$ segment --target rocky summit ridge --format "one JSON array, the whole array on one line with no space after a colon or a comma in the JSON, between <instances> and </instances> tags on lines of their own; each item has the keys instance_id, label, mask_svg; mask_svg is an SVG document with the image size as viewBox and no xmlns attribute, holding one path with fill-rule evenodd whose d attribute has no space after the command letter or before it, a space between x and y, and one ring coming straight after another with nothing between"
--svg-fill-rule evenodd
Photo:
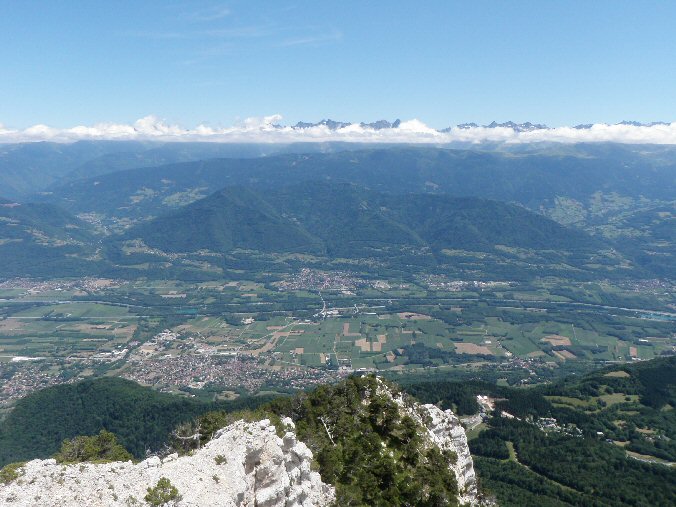
<instances>
[{"instance_id":1,"label":"rocky summit ridge","mask_svg":"<svg viewBox=\"0 0 676 507\"><path fill-rule=\"evenodd\" d=\"M335 496L334 489L321 481L319 474L311 470L312 453L305 444L297 440L291 420L285 420L288 430L282 438L277 435L275 426L267 419L252 423L239 421L219 431L211 441L191 455L181 456L171 454L163 459L152 457L136 464L129 462L62 465L51 459L30 461L24 465L19 477L8 485L0 487L0 504L24 507L39 505L45 507L83 506L100 507L147 505L144 499L149 487L154 487L164 476L176 487L181 498L176 504L182 507L248 506L269 507L275 506L304 507L330 504Z\"/></svg>"},{"instance_id":2,"label":"rocky summit ridge","mask_svg":"<svg viewBox=\"0 0 676 507\"><path fill-rule=\"evenodd\" d=\"M24 507L39 505L46 507L77 506L104 507L156 505L191 507L225 506L290 507L324 506L334 504L336 497L335 487L324 482L319 473L313 470L313 454L309 447L297 438L295 422L284 416L275 426L268 418L254 422L237 421L216 432L210 441L186 455L171 454L163 458L155 456L138 463L128 462L60 464L53 459L31 461L20 466L14 480L0 487L0 504ZM449 410L444 411L433 405L422 405L404 394L392 391L385 382L377 379L376 389L361 402L367 406L372 395L384 396L395 403L401 416L408 416L415 421L424 449L437 448L440 452L451 452L455 457L450 467L457 483L457 504L477 506L482 504L465 432L458 418ZM145 500L148 489L156 486L165 477L177 490L177 497L167 503L154 504Z\"/></svg>"},{"instance_id":3,"label":"rocky summit ridge","mask_svg":"<svg viewBox=\"0 0 676 507\"><path fill-rule=\"evenodd\" d=\"M380 391L393 399L404 413L408 415L427 431L425 438L428 446L436 446L442 451L452 451L456 456L455 462L451 467L455 475L459 492L458 501L461 505L477 506L482 504L477 485L477 480L465 430L457 416L450 410L443 410L432 404L420 404L401 394L393 395L391 391L385 384L380 382Z\"/></svg>"}]
</instances>

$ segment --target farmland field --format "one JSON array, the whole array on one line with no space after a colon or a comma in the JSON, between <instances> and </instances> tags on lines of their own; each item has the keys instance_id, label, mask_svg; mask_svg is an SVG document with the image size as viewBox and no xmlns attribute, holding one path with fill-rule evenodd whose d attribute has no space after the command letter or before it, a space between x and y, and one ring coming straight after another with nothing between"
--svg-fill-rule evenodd
<instances>
[{"instance_id":1,"label":"farmland field","mask_svg":"<svg viewBox=\"0 0 676 507\"><path fill-rule=\"evenodd\" d=\"M517 379L532 381L580 366L647 359L672 351L676 342L663 300L654 299L654 310L646 311L644 299L639 310L629 310L632 294L614 288L616 296L626 297L625 309L600 305L597 285L586 286L583 303L565 300L553 292L551 283L520 287L516 292L510 284L497 284L490 293L474 290L446 291L415 281L376 281L370 285L341 274L350 283L363 284L352 290L304 287L306 272L300 282L266 283L249 280L190 282L175 280L154 281L74 280L4 283L0 305L0 368L10 384L21 373L50 382L100 375L120 375L171 390L202 385L200 378L218 392L231 392L234 378L259 378L253 385L285 386L287 376L331 378L362 370L401 373L427 371L471 372L478 368L495 372L503 382L513 383ZM176 364L169 369L163 362L169 360ZM214 370L210 376L199 373Z\"/></svg>"}]
</instances>

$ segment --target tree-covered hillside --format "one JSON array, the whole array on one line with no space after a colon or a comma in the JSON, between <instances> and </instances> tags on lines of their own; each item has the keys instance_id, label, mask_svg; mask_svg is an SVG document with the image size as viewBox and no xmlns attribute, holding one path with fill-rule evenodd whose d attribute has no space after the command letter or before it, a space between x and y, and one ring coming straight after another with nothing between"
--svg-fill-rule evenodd
<instances>
[{"instance_id":1,"label":"tree-covered hillside","mask_svg":"<svg viewBox=\"0 0 676 507\"><path fill-rule=\"evenodd\" d=\"M194 161L219 157L252 158L288 151L296 151L292 146L271 144L191 142L116 141L82 141L71 143L34 142L2 145L0 149L0 190L3 195L15 199L26 200L52 187L64 185L79 180L130 169L159 166L172 163ZM332 149L323 145L297 147L301 151Z\"/></svg>"},{"instance_id":2,"label":"tree-covered hillside","mask_svg":"<svg viewBox=\"0 0 676 507\"><path fill-rule=\"evenodd\" d=\"M431 444L420 424L394 401L391 394L397 391L396 385L386 385L374 376L353 376L335 385L323 385L311 391L300 393L293 397L277 399L253 412L236 413L210 412L182 428L188 435L200 431L202 444L207 442L216 430L240 418L253 419L269 418L281 428L281 417L290 417L295 424L297 437L312 450L323 481L336 486L337 505L420 506L457 505L458 486L455 474L450 467L458 458L453 452L442 450ZM194 448L194 442L183 448L184 440L179 445L181 452L186 452Z\"/></svg>"},{"instance_id":3,"label":"tree-covered hillside","mask_svg":"<svg viewBox=\"0 0 676 507\"><path fill-rule=\"evenodd\" d=\"M285 252L294 251L314 253L321 253L321 246L318 240L300 226L282 215L281 211L274 208L257 192L244 188L227 188L214 195L187 206L176 212L165 215L136 227L125 234L125 238L130 239L141 238L145 244L169 252L180 252L204 250L219 252L228 252L238 249Z\"/></svg>"},{"instance_id":4,"label":"tree-covered hillside","mask_svg":"<svg viewBox=\"0 0 676 507\"><path fill-rule=\"evenodd\" d=\"M122 445L138 458L142 458L147 450L157 450L168 441L169 433L180 423L191 419L202 413L219 408L230 410L253 407L270 399L263 397L231 402L208 403L179 396L159 393L130 381L116 378L103 378L49 388L34 393L20 400L0 424L0 466L10 462L50 457L60 448L62 441L80 435L94 435L104 429L117 435Z\"/></svg>"},{"instance_id":5,"label":"tree-covered hillside","mask_svg":"<svg viewBox=\"0 0 676 507\"><path fill-rule=\"evenodd\" d=\"M4 199L0 199L0 237L7 241L32 241L46 243L85 243L92 240L93 234L89 225L66 211L56 206L42 203L19 203Z\"/></svg>"},{"instance_id":6,"label":"tree-covered hillside","mask_svg":"<svg viewBox=\"0 0 676 507\"><path fill-rule=\"evenodd\" d=\"M496 412L471 434L470 444L483 492L495 494L501 506L643 506L668 505L676 490L676 470L656 461L674 461L676 387L676 357L618 366L544 386L526 389L502 387L484 382L414 381L402 386L423 403L438 403L463 415L477 414L476 394L485 394L496 400ZM46 389L21 400L0 426L0 464L55 454L64 439L110 431L138 458L148 449L156 450L171 442L171 432L179 425L191 435L197 427L205 442L215 430L238 418L289 416L295 421L299 438L313 449L323 478L338 487L339 497L356 505L394 504L437 505L430 498L449 498L455 487L451 476L438 475L451 457L414 451L422 445L414 423L400 413L388 398L377 395L374 377L354 377L335 386L323 386L313 391L269 402L264 398L248 398L216 405L173 395L161 394L127 381L109 378ZM255 408L255 412L232 412L244 408ZM503 410L514 418L499 417ZM392 453L380 452L384 444Z\"/></svg>"},{"instance_id":7,"label":"tree-covered hillside","mask_svg":"<svg viewBox=\"0 0 676 507\"><path fill-rule=\"evenodd\" d=\"M400 255L402 249L409 249L411 253L440 255L443 250L494 251L497 245L522 248L576 251L583 250L591 251L600 246L594 239L578 231L566 228L551 220L514 205L474 198L454 198L446 196L409 194L397 196L377 193L348 184L312 183L261 192L243 188L230 187L177 211L131 229L124 235L124 239L140 239L149 246L171 252L196 251L206 249L224 254L237 248L270 252L299 252L349 258Z\"/></svg>"},{"instance_id":8,"label":"tree-covered hillside","mask_svg":"<svg viewBox=\"0 0 676 507\"><path fill-rule=\"evenodd\" d=\"M54 205L42 203L18 203L8 200L0 200L0 277L23 276L30 274L34 276L48 276L53 273L73 272L77 273L87 269L88 264L93 269L93 258L95 254L97 241L92 226Z\"/></svg>"},{"instance_id":9,"label":"tree-covered hillside","mask_svg":"<svg viewBox=\"0 0 676 507\"><path fill-rule=\"evenodd\" d=\"M192 438L180 439L181 434L199 434L202 445L211 439L217 430L236 420L269 418L280 427L281 417L291 417L295 424L297 437L312 449L322 480L336 486L338 505L384 505L421 506L458 505L458 484L452 466L458 457L451 451L438 448L427 436L419 421L393 401L390 388L373 376L350 378L333 386L326 385L290 398L280 398L252 410L232 412L234 409L255 408L262 399L247 399L221 406L200 403L173 395L161 395L123 380L108 379L48 389L30 396L19 403L2 427L0 463L54 455L60 463L74 463L89 459L98 462L129 458L128 454L117 444L118 440L138 458L148 449L158 450L161 445L172 444L165 451L189 452L200 444ZM22 432L20 425L28 425Z\"/></svg>"},{"instance_id":10,"label":"tree-covered hillside","mask_svg":"<svg viewBox=\"0 0 676 507\"><path fill-rule=\"evenodd\" d=\"M132 227L119 234L106 235L98 217L87 217L96 227L51 204L25 204L9 202L0 205L0 231L3 235L0 245L0 276L12 277L21 276L57 277L90 275L126 278L141 276L162 277L200 276L198 268L205 261L223 269L289 271L292 258L280 259L279 254L301 254L320 267L343 262L369 264L378 263L382 269L394 269L408 274L429 268L461 273L481 271L487 277L518 279L548 274L584 278L609 275L621 265L620 275L633 274L633 266L607 243L516 205L476 198L456 198L445 195L415 194L384 194L346 183L307 182L273 190L260 187L227 187L208 197ZM185 253L195 257L183 263Z\"/></svg>"},{"instance_id":11,"label":"tree-covered hillside","mask_svg":"<svg viewBox=\"0 0 676 507\"><path fill-rule=\"evenodd\" d=\"M76 213L96 213L117 229L153 217L160 216L203 198L225 187L262 187L264 194L285 187L315 181L352 184L387 194L441 194L453 197L469 197L516 203L565 225L573 226L602 240L607 247L629 258L638 271L626 272L628 276L669 277L676 266L676 250L671 236L676 190L676 156L672 148L650 146L545 144L530 146L483 146L469 150L400 146L368 147L335 144L325 145L304 145L278 146L271 151L258 147L242 151L186 146L184 153L175 146L157 147L138 157L134 154L105 154L99 160L101 168L91 167L94 177L86 178L88 168L66 178L40 197ZM241 152L240 158L205 159L139 169L140 160L147 160L149 166L160 164L161 160L180 161L200 156L235 156ZM117 162L132 169L107 174ZM571 259L557 259L558 264L568 264ZM575 260L572 265L585 264ZM119 159L130 158L122 164Z\"/></svg>"},{"instance_id":12,"label":"tree-covered hillside","mask_svg":"<svg viewBox=\"0 0 676 507\"><path fill-rule=\"evenodd\" d=\"M482 382L459 383L453 382L415 383L404 388L422 400L446 405L466 414L476 413L479 408L476 402L476 394L489 395L496 400L496 412L483 424L484 429L470 443L482 486L496 495L500 505L511 506L626 506L669 505L676 492L676 469L659 462L676 462L676 414L676 358L670 357L628 365L619 365L597 371L580 378L573 376L555 384L528 389L505 388ZM502 410L514 418L499 417Z\"/></svg>"},{"instance_id":13,"label":"tree-covered hillside","mask_svg":"<svg viewBox=\"0 0 676 507\"><path fill-rule=\"evenodd\" d=\"M457 197L479 197L504 201L516 201L533 209L554 206L557 197L564 196L584 202L598 192L655 200L672 200L676 192L676 160L637 147L633 150L610 145L606 151L569 147L563 151L557 146L535 152L509 153L428 148L400 147L319 153L281 155L252 159L214 159L119 172L73 182L55 188L47 198L72 210L91 211L122 216L140 217L154 215L172 204L171 196L194 194L205 196L225 186L260 184L270 188L317 180L351 183L388 193L442 193ZM143 195L144 199L132 200L134 195Z\"/></svg>"}]
</instances>

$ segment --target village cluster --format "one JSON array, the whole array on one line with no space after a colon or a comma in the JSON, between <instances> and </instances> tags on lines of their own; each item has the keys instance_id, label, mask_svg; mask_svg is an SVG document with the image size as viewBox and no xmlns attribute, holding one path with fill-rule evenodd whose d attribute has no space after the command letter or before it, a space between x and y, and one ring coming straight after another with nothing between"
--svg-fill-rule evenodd
<instances>
[{"instance_id":1,"label":"village cluster","mask_svg":"<svg viewBox=\"0 0 676 507\"><path fill-rule=\"evenodd\" d=\"M459 292L465 290L478 289L482 290L487 289L500 288L504 288L516 285L516 282L496 281L459 280L453 280L443 275L432 275L428 274L419 277L419 281L430 289L437 290L442 290L450 292Z\"/></svg>"},{"instance_id":2,"label":"village cluster","mask_svg":"<svg viewBox=\"0 0 676 507\"><path fill-rule=\"evenodd\" d=\"M55 375L46 368L42 368L40 363L36 362L21 362L18 364L4 364L0 362L0 408L10 405L14 401L19 399L35 391L48 387L66 382L66 379L60 375Z\"/></svg>"},{"instance_id":3,"label":"village cluster","mask_svg":"<svg viewBox=\"0 0 676 507\"><path fill-rule=\"evenodd\" d=\"M303 267L300 271L289 276L284 280L276 284L280 291L309 290L317 291L326 290L330 290L351 291L355 289L367 286L368 282L364 279L348 271L331 271L331 272L316 270Z\"/></svg>"},{"instance_id":4,"label":"village cluster","mask_svg":"<svg viewBox=\"0 0 676 507\"><path fill-rule=\"evenodd\" d=\"M124 377L146 385L151 385L163 391L169 391L182 388L199 389L210 386L225 389L234 389L255 392L267 385L292 389L301 389L337 380L342 376L342 372L321 369L293 368L276 369L267 367L257 359L250 357L230 357L224 356L183 354L185 355L157 357L138 362L131 362L129 368L123 375Z\"/></svg>"},{"instance_id":5,"label":"village cluster","mask_svg":"<svg viewBox=\"0 0 676 507\"><path fill-rule=\"evenodd\" d=\"M6 280L0 280L0 289L18 289L23 290L26 295L34 295L46 292L57 291L80 291L89 293L96 292L102 289L116 287L120 286L123 282L118 280L87 277L71 280L42 280L30 278L14 278Z\"/></svg>"}]
</instances>

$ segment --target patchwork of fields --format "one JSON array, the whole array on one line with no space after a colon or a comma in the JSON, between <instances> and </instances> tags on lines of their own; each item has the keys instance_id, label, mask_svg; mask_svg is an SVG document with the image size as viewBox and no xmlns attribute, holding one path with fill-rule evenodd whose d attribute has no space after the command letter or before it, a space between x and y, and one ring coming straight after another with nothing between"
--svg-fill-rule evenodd
<instances>
[{"instance_id":1,"label":"patchwork of fields","mask_svg":"<svg viewBox=\"0 0 676 507\"><path fill-rule=\"evenodd\" d=\"M282 290L277 286L248 280L196 283L173 281L151 282L119 282L96 280L5 284L0 287L0 379L5 397L15 375L31 370L21 378L41 378L43 383L100 375L122 375L150 384L169 382L173 388L217 384L232 385L227 364L246 378L246 371L260 379L255 385L280 382L292 371L294 378L369 370L402 372L497 363L503 369L555 368L577 362L599 363L644 360L673 352L676 345L671 314L663 311L631 310L594 303L595 291L587 287L582 304L552 293L545 286L519 287L474 284L475 290L446 291L421 284L384 281L344 288L353 279L341 272L336 282L342 284L340 289L304 287ZM483 290L488 286L494 289L488 296Z\"/></svg>"}]
</instances>

